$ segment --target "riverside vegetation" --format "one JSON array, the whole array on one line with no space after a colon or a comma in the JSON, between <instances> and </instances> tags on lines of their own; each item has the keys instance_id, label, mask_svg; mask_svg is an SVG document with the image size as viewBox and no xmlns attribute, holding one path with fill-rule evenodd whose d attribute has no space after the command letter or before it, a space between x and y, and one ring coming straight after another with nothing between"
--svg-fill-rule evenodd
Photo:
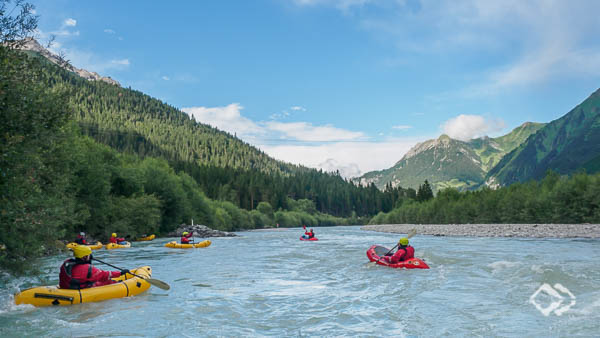
<instances>
[{"instance_id":1,"label":"riverside vegetation","mask_svg":"<svg viewBox=\"0 0 600 338\"><path fill-rule=\"evenodd\" d=\"M165 234L191 219L217 229L229 231L276 226L322 226L366 223L377 211L392 209L403 189L383 192L374 186L360 187L345 180L337 173L331 174L278 161L231 135L195 121L181 111L139 92L100 81L88 81L34 53L18 51L20 42L36 29L37 21L31 5L23 1L0 0L0 120L0 266L16 271L33 264L23 264L26 260L43 255L63 247L57 240L70 239L81 230L98 239L107 238L112 231L134 237L147 233ZM18 13L13 18L5 13Z\"/></svg>"},{"instance_id":2,"label":"riverside vegetation","mask_svg":"<svg viewBox=\"0 0 600 338\"><path fill-rule=\"evenodd\" d=\"M539 183L516 184L493 191L460 192L451 189L440 191L435 198L427 180L417 189L387 186L381 191L374 184L364 187L345 180L337 173L331 174L274 160L259 150L231 135L197 122L179 110L137 91L100 81L88 81L33 53L16 50L17 44L37 27L32 13L33 7L21 1L16 2L19 11L6 10L11 0L0 0L0 120L0 267L18 272L33 264L23 262L64 247L57 240L70 239L81 230L96 238L107 238L112 231L134 237L150 233L165 234L191 219L215 229L231 231L269 227L315 226L379 223L542 222L547 219L564 223L600 221L599 206L599 176L581 173L569 178L552 174ZM4 15L11 12L20 13L13 18Z\"/></svg>"}]
</instances>

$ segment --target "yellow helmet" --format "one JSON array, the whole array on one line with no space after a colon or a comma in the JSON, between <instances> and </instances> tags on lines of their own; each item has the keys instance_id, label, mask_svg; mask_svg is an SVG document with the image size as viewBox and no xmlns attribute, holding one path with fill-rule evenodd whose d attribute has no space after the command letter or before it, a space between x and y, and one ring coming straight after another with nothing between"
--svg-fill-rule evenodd
<instances>
[{"instance_id":1,"label":"yellow helmet","mask_svg":"<svg viewBox=\"0 0 600 338\"><path fill-rule=\"evenodd\" d=\"M190 234L186 231L185 231L181 234L183 235L185 235L183 236Z\"/></svg>"},{"instance_id":2,"label":"yellow helmet","mask_svg":"<svg viewBox=\"0 0 600 338\"><path fill-rule=\"evenodd\" d=\"M398 243L399 245L406 246L410 243L409 242L408 238L404 237L405 238L401 238Z\"/></svg>"},{"instance_id":3,"label":"yellow helmet","mask_svg":"<svg viewBox=\"0 0 600 338\"><path fill-rule=\"evenodd\" d=\"M82 258L91 254L93 252L92 251L88 246L84 245L78 245L74 246L72 250L73 250L74 257L78 258Z\"/></svg>"},{"instance_id":4,"label":"yellow helmet","mask_svg":"<svg viewBox=\"0 0 600 338\"><path fill-rule=\"evenodd\" d=\"M112 233L111 237L115 237L118 235L116 233Z\"/></svg>"}]
</instances>

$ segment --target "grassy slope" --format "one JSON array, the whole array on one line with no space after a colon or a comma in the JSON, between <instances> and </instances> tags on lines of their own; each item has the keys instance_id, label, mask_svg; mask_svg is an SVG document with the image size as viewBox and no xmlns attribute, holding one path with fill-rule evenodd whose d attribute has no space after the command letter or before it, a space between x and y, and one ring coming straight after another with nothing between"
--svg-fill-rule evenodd
<instances>
[{"instance_id":1,"label":"grassy slope","mask_svg":"<svg viewBox=\"0 0 600 338\"><path fill-rule=\"evenodd\" d=\"M568 174L583 168L587 169L591 173L598 171L600 167L600 88L587 99L564 116L548 124L500 161L488 174L487 180L503 185L508 185L513 183L542 178L547 170L551 169L562 174Z\"/></svg>"}]
</instances>

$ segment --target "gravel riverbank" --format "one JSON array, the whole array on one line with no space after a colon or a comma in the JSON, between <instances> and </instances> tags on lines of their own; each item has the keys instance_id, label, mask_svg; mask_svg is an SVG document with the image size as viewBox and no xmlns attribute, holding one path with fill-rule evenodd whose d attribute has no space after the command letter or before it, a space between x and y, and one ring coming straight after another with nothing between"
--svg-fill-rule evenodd
<instances>
[{"instance_id":1,"label":"gravel riverbank","mask_svg":"<svg viewBox=\"0 0 600 338\"><path fill-rule=\"evenodd\" d=\"M518 237L541 238L600 238L600 224L387 224L383 225L368 225L361 227L362 230L403 234L407 233L412 229L416 229L418 234L438 236L455 236L478 237Z\"/></svg>"}]
</instances>

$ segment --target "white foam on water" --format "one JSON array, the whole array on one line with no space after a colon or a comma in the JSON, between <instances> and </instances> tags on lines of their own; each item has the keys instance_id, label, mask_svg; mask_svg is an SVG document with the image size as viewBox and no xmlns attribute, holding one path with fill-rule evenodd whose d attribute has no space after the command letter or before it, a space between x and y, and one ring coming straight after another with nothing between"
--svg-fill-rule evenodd
<instances>
[{"instance_id":1,"label":"white foam on water","mask_svg":"<svg viewBox=\"0 0 600 338\"><path fill-rule=\"evenodd\" d=\"M274 279L264 281L272 285L278 285L282 287L282 288L275 290L266 294L276 296L285 296L304 295L312 293L317 290L322 290L328 287L325 285L307 281L290 280Z\"/></svg>"},{"instance_id":2,"label":"white foam on water","mask_svg":"<svg viewBox=\"0 0 600 338\"><path fill-rule=\"evenodd\" d=\"M518 262L502 261L498 261L493 263L488 264L488 267L492 268L492 272L495 273L508 268L512 268L517 266L521 263Z\"/></svg>"},{"instance_id":3,"label":"white foam on water","mask_svg":"<svg viewBox=\"0 0 600 338\"><path fill-rule=\"evenodd\" d=\"M28 304L24 304L16 305L14 301L14 298L15 297L11 296L5 299L5 300L0 307L0 315L3 314L13 312L17 312L15 311L26 313L33 311L37 309L35 306Z\"/></svg>"},{"instance_id":4,"label":"white foam on water","mask_svg":"<svg viewBox=\"0 0 600 338\"><path fill-rule=\"evenodd\" d=\"M544 273L544 269L539 265L531 265L531 270L539 274L540 274Z\"/></svg>"},{"instance_id":5,"label":"white foam on water","mask_svg":"<svg viewBox=\"0 0 600 338\"><path fill-rule=\"evenodd\" d=\"M573 308L571 309L566 313L571 314L576 314L588 316L593 314L600 315L600 296L597 296L598 298L590 304L586 306L581 309Z\"/></svg>"}]
</instances>

